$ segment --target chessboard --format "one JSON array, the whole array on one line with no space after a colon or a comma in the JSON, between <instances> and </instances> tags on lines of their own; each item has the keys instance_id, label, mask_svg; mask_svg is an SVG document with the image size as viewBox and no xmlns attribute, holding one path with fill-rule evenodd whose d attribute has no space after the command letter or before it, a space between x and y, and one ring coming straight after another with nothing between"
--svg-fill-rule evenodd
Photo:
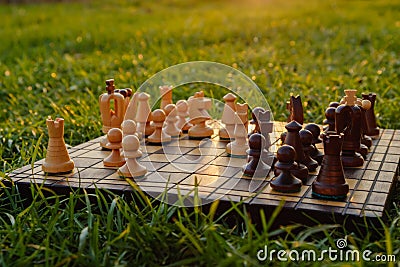
<instances>
[{"instance_id":1,"label":"chessboard","mask_svg":"<svg viewBox=\"0 0 400 267\"><path fill-rule=\"evenodd\" d=\"M385 217L398 176L400 152L400 130L381 129L380 136L374 141L363 167L357 168L345 169L346 180L351 190L344 201L322 200L313 197L311 185L318 173L318 169L309 175L307 183L301 187L301 191L296 193L282 193L272 190L269 184L273 176L272 171L266 179L254 179L243 176L242 166L248 161L244 158L229 157L225 150L226 142L219 140L216 126L214 126L215 134L208 140L190 140L186 134L163 146L142 144L141 148L144 155L138 161L149 170L144 177L132 179L121 178L114 168L104 167L103 160L111 151L102 150L99 144L100 137L69 149L69 155L75 163L75 169L70 173L51 176L42 172L43 158L32 165L25 166L8 174L10 180L20 188L29 188L32 182L50 189L60 194L66 194L81 187L91 193L96 189L106 189L121 195L132 195L133 190L141 190L152 197L178 205L208 204L218 199L226 204L241 202L257 217L257 210L262 209L270 215L276 207L283 207L277 222L282 224L293 223L306 223L315 220L321 223L343 221L349 218L362 222L365 218L371 220L379 220ZM279 135L284 129L285 122L274 122L275 137ZM280 146L276 141L275 151Z\"/></svg>"}]
</instances>

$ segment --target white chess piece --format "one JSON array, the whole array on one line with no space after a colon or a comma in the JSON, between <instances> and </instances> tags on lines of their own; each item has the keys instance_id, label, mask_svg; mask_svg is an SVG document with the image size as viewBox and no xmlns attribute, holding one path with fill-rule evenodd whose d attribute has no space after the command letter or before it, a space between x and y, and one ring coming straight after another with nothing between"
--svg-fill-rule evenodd
<instances>
[{"instance_id":1,"label":"white chess piece","mask_svg":"<svg viewBox=\"0 0 400 267\"><path fill-rule=\"evenodd\" d=\"M151 109L149 103L149 101L150 95L146 93L142 92L138 95L138 105L135 120L137 123L137 131L142 134L142 135L147 136L154 132L154 127L151 126L150 123L152 120L152 116Z\"/></svg>"},{"instance_id":2,"label":"white chess piece","mask_svg":"<svg viewBox=\"0 0 400 267\"><path fill-rule=\"evenodd\" d=\"M125 177L135 178L144 176L147 172L146 167L142 165L137 162L137 158L139 158L143 155L140 149L140 143L138 138L134 135L128 135L123 138L122 142L122 146L124 150L124 154L126 159L126 164L121 167L118 170L119 175Z\"/></svg>"},{"instance_id":3,"label":"white chess piece","mask_svg":"<svg viewBox=\"0 0 400 267\"><path fill-rule=\"evenodd\" d=\"M237 112L235 114L235 123L236 123L234 132L234 136L235 140L227 144L226 148L226 152L231 156L236 157L243 157L243 158L247 157L247 151L249 147L247 140L247 104L236 104L236 108Z\"/></svg>"},{"instance_id":4,"label":"white chess piece","mask_svg":"<svg viewBox=\"0 0 400 267\"><path fill-rule=\"evenodd\" d=\"M175 126L183 132L187 132L193 125L191 123L187 122L186 118L189 116L188 109L189 108L188 103L186 100L179 100L176 104L178 119Z\"/></svg>"},{"instance_id":5,"label":"white chess piece","mask_svg":"<svg viewBox=\"0 0 400 267\"><path fill-rule=\"evenodd\" d=\"M210 138L214 133L212 128L206 125L207 120L211 119L210 115L208 114L207 109L211 109L211 99L204 97L204 91L199 91L201 92L196 92L194 96L188 99L190 121L194 126L190 128L188 132L189 138L196 139Z\"/></svg>"},{"instance_id":6,"label":"white chess piece","mask_svg":"<svg viewBox=\"0 0 400 267\"><path fill-rule=\"evenodd\" d=\"M167 105L173 103L172 100L172 91L173 87L168 85L162 85L164 86L159 86L161 98L160 108L164 110Z\"/></svg>"},{"instance_id":7,"label":"white chess piece","mask_svg":"<svg viewBox=\"0 0 400 267\"><path fill-rule=\"evenodd\" d=\"M169 105L165 106L164 110L166 114L166 117L164 129L165 133L169 135L174 138L178 137L181 135L181 131L178 127L177 129L176 122L178 121L177 112L176 106L173 104L167 104Z\"/></svg>"},{"instance_id":8,"label":"white chess piece","mask_svg":"<svg viewBox=\"0 0 400 267\"><path fill-rule=\"evenodd\" d=\"M219 130L219 134L220 140L227 140L232 139L234 138L235 118L236 105L234 103L237 97L233 94L231 93L227 93L223 98L225 102L225 103L222 116L221 121L226 126Z\"/></svg>"},{"instance_id":9,"label":"white chess piece","mask_svg":"<svg viewBox=\"0 0 400 267\"><path fill-rule=\"evenodd\" d=\"M137 129L135 121L131 120L124 120L122 124L121 123L121 128L123 133L123 137L130 135L134 135L136 136L140 139L139 133L136 132L136 128ZM122 157L124 157L124 151L122 151L121 154Z\"/></svg>"}]
</instances>

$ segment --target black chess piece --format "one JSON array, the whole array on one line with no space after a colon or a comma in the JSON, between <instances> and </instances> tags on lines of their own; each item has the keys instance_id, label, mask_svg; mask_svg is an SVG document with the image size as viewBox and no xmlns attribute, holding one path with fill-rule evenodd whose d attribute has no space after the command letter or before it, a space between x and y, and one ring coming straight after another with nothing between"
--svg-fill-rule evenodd
<instances>
[{"instance_id":1,"label":"black chess piece","mask_svg":"<svg viewBox=\"0 0 400 267\"><path fill-rule=\"evenodd\" d=\"M290 97L290 101L287 101L287 109L288 109L290 113L288 117L287 122L291 122L293 120L297 121L298 123L302 125L304 121L304 117L303 112L304 114L301 98L298 94L297 96L292 96Z\"/></svg>"},{"instance_id":2,"label":"black chess piece","mask_svg":"<svg viewBox=\"0 0 400 267\"><path fill-rule=\"evenodd\" d=\"M332 107L337 108L340 104L341 103L334 101L336 102L330 102L328 107Z\"/></svg>"},{"instance_id":3,"label":"black chess piece","mask_svg":"<svg viewBox=\"0 0 400 267\"><path fill-rule=\"evenodd\" d=\"M328 125L324 127L324 131L325 133L330 132L335 132L335 115L336 107L328 107L325 111L325 115L326 119L323 122L324 125Z\"/></svg>"},{"instance_id":4,"label":"black chess piece","mask_svg":"<svg viewBox=\"0 0 400 267\"><path fill-rule=\"evenodd\" d=\"M366 133L368 136L372 136L375 137L379 135L379 127L377 126L376 119L374 112L374 108L376 99L376 94L374 93L362 93L362 98L365 100L369 100L371 103L371 108L366 111L366 115L367 129Z\"/></svg>"},{"instance_id":5,"label":"black chess piece","mask_svg":"<svg viewBox=\"0 0 400 267\"><path fill-rule=\"evenodd\" d=\"M360 106L361 112L361 145L366 147L361 147L365 152L365 149L367 154L369 149L372 145L372 138L366 134L368 129L367 127L367 123L366 114L367 110ZM359 152L362 154L363 154L361 151ZM365 160L365 157L364 158Z\"/></svg>"},{"instance_id":6,"label":"black chess piece","mask_svg":"<svg viewBox=\"0 0 400 267\"><path fill-rule=\"evenodd\" d=\"M277 191L286 193L297 192L301 190L302 182L301 180L297 178L292 174L291 170L295 169L297 164L294 160L295 160L296 152L292 146L288 145L283 145L278 149L277 153L277 157L278 161L275 165L276 169L280 170L280 174L273 179L270 184L272 188Z\"/></svg>"},{"instance_id":7,"label":"black chess piece","mask_svg":"<svg viewBox=\"0 0 400 267\"><path fill-rule=\"evenodd\" d=\"M249 177L266 178L272 166L267 165L264 161L260 159L265 150L263 149L265 141L265 137L258 133L255 133L250 136L249 141L249 149L247 150L248 158L248 163L243 167L244 175Z\"/></svg>"},{"instance_id":8,"label":"black chess piece","mask_svg":"<svg viewBox=\"0 0 400 267\"><path fill-rule=\"evenodd\" d=\"M296 153L295 158L296 163L297 161L297 166L296 168L292 170L292 174L303 182L303 184L306 184L308 178L308 174L309 172L307 168L304 164L305 160L305 157L302 145L300 139L299 132L302 127L297 121L293 120L284 127L287 129L287 133L284 144L290 145L295 149ZM275 175L279 174L279 170L275 170Z\"/></svg>"},{"instance_id":9,"label":"black chess piece","mask_svg":"<svg viewBox=\"0 0 400 267\"><path fill-rule=\"evenodd\" d=\"M311 151L314 151L314 147L312 145L313 136L311 132L305 129L299 131L299 133L305 157L304 158L304 162L303 162L310 172L314 172L317 168L318 167L318 163L316 160L312 159L310 155Z\"/></svg>"},{"instance_id":10,"label":"black chess piece","mask_svg":"<svg viewBox=\"0 0 400 267\"><path fill-rule=\"evenodd\" d=\"M336 200L340 200L344 199L349 191L349 187L345 180L343 168L340 153L341 155L341 151L343 142L343 134L337 135L339 134L322 134L324 145L324 149L325 153L321 167L318 174L317 179L313 182L312 187L312 196L319 198Z\"/></svg>"},{"instance_id":11,"label":"black chess piece","mask_svg":"<svg viewBox=\"0 0 400 267\"><path fill-rule=\"evenodd\" d=\"M312 133L313 137L312 142L312 146L313 148L309 153L311 157L312 158L317 161L320 166L321 162L322 164L323 154L316 146L316 144L322 143L322 141L320 138L321 131L320 127L316 124L315 123L311 123L307 125L306 124L305 129L310 131Z\"/></svg>"},{"instance_id":12,"label":"black chess piece","mask_svg":"<svg viewBox=\"0 0 400 267\"><path fill-rule=\"evenodd\" d=\"M341 105L337 107L335 112L336 114L335 118L336 128L336 133L344 133L344 139L342 147L342 161L343 167L360 167L364 164L364 160L362 156L355 151L360 151L361 141L360 143L361 135L361 110L359 106L355 104L355 90L345 90L346 95L345 99L346 103Z\"/></svg>"},{"instance_id":13,"label":"black chess piece","mask_svg":"<svg viewBox=\"0 0 400 267\"><path fill-rule=\"evenodd\" d=\"M249 136L255 133L261 133L259 122L259 118L258 120L257 115L258 114L261 112L265 112L265 110L264 109L260 107L257 107L253 109L251 113L252 119L250 122L250 124L254 124L254 128L252 132L247 136Z\"/></svg>"},{"instance_id":14,"label":"black chess piece","mask_svg":"<svg viewBox=\"0 0 400 267\"><path fill-rule=\"evenodd\" d=\"M280 136L280 139L283 145L285 143L286 135L287 137L287 132L282 132Z\"/></svg>"}]
</instances>

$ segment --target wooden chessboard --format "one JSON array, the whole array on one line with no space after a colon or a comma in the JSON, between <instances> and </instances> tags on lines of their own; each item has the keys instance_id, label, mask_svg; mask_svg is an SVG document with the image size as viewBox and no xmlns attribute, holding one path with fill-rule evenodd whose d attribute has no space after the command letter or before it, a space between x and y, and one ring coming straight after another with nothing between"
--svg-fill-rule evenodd
<instances>
[{"instance_id":1,"label":"wooden chessboard","mask_svg":"<svg viewBox=\"0 0 400 267\"><path fill-rule=\"evenodd\" d=\"M320 222L333 222L342 221L349 217L353 220L374 219L383 218L397 180L400 152L400 130L383 129L379 139L373 141L373 145L365 163L363 167L345 170L346 180L350 187L350 191L345 201L335 201L315 199L311 194L311 185L319 171L311 173L307 184L303 185L300 192L287 194L273 191L269 185L272 174L266 179L258 180L242 177L242 166L246 163L246 159L228 157L225 151L226 142L220 141L215 128L215 135L208 141L189 140L187 134L163 147L142 144L143 155L139 162L148 168L148 173L142 178L133 180L143 191L156 198L167 197L170 204L183 199L189 206L194 194L198 195L203 203L209 203L219 198L223 202L236 202L243 201L251 211L262 208L268 213L284 202L280 218L283 223L295 222L302 223L316 219ZM124 179L119 177L115 168L104 167L102 161L110 152L100 149L98 138L69 149L70 156L75 163L76 169L71 173L62 175L46 176L41 169L42 160L35 162L33 170L30 165L16 170L8 175L18 187L27 187L32 183L41 184L57 192L66 194L77 188L84 188L89 191L97 188L110 190L119 194L130 194L135 189ZM276 137L282 132L285 123L275 122ZM257 216L258 212L251 212Z\"/></svg>"}]
</instances>

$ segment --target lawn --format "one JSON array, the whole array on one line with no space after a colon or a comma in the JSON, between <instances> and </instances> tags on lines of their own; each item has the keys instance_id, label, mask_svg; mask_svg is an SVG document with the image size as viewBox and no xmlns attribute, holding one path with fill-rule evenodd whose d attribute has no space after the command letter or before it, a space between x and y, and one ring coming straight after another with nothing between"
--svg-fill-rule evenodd
<instances>
[{"instance_id":1,"label":"lawn","mask_svg":"<svg viewBox=\"0 0 400 267\"><path fill-rule=\"evenodd\" d=\"M47 141L45 120L49 115L66 119L65 138L68 144L75 145L102 135L98 97L104 90L104 80L113 77L118 88L137 88L155 73L175 64L199 60L215 61L231 66L251 77L265 95L276 120L283 120L287 117L286 102L291 93L302 95L305 108L305 120L322 123L325 109L329 102L339 100L346 88L377 92L376 114L380 127L399 129L400 75L400 4L393 1L291 1L266 0L242 1L86 1L54 3L0 5L1 26L0 63L0 175L44 157ZM240 214L244 222L233 228L225 224L226 214L216 214L199 209L187 210L156 203L144 196L139 195L136 202L125 201L122 197L100 193L90 197L82 191L74 192L69 199L61 199L46 190L32 190L32 196L36 201L27 206L21 205L21 197L12 188L0 190L0 265L46 265L50 266L77 265L123 265L131 261L141 265L165 264L188 265L196 264L247 265L264 264L256 259L257 251L267 245L272 249L326 249L346 235L350 246L362 250L368 248L377 254L395 254L400 259L400 229L399 190L392 204L389 219L378 234L372 230L366 235L348 231L340 225L321 225L311 228L296 225L273 229L269 228L274 218L266 218L263 224L256 226L248 219L242 206L232 206L232 211ZM206 94L221 98L222 90L204 84ZM184 88L178 95L188 97L197 86Z\"/></svg>"}]
</instances>

